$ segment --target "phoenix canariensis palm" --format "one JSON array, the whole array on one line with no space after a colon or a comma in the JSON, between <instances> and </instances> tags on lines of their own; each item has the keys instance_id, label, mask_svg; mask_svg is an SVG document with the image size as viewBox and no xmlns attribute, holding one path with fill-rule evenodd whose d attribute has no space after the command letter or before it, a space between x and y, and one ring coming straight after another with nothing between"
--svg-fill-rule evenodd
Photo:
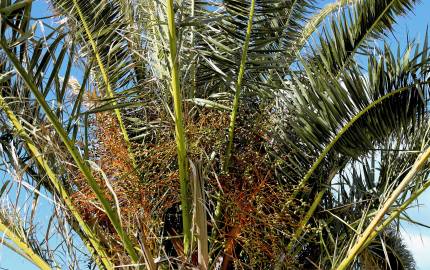
<instances>
[{"instance_id":1,"label":"phoenix canariensis palm","mask_svg":"<svg viewBox=\"0 0 430 270\"><path fill-rule=\"evenodd\" d=\"M373 266L383 269L413 269L413 259L401 243L396 224L405 216L404 211L428 186L428 99L429 61L427 35L422 44L410 42L397 51L383 42L398 18L411 11L418 0L338 0L323 7L315 0L255 0L249 1L55 0L49 1L49 15L36 19L32 7L41 3L25 1L1 1L0 86L2 168L11 181L3 181L0 194L3 198L0 227L6 238L1 243L42 269L67 267L79 270L84 259L100 269L127 268L173 268L230 269L235 268L368 269ZM47 225L37 224L37 219L46 208L52 212ZM50 206L39 206L46 200Z\"/></svg>"}]
</instances>

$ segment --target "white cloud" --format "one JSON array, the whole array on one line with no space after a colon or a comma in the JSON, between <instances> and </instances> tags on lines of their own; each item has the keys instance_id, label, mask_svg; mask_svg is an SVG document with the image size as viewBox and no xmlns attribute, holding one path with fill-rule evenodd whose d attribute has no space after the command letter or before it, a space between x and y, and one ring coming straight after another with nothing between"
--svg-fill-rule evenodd
<instances>
[{"instance_id":1,"label":"white cloud","mask_svg":"<svg viewBox=\"0 0 430 270\"><path fill-rule=\"evenodd\" d=\"M403 238L408 248L412 253L414 257L416 262L417 268L423 270L430 269L430 256L429 252L430 248L430 234L421 234L418 232L407 232L403 229L402 232Z\"/></svg>"}]
</instances>

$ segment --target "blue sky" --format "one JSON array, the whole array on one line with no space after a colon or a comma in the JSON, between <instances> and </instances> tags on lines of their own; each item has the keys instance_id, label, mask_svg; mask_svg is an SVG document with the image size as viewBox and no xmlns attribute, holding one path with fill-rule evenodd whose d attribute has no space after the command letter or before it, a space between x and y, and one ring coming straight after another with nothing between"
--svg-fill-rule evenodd
<instances>
[{"instance_id":1,"label":"blue sky","mask_svg":"<svg viewBox=\"0 0 430 270\"><path fill-rule=\"evenodd\" d=\"M425 0L414 8L414 13L399 19L394 31L394 34L400 43L406 43L406 35L408 34L410 38L416 38L423 41L427 26L430 25L430 1ZM426 229L406 222L402 223L402 234L407 245L414 255L418 269L425 270L430 269L430 229ZM430 190L428 190L420 197L417 203L420 207L415 207L408 210L408 214L415 220L427 225L430 225ZM395 39L391 38L393 44L395 45Z\"/></svg>"},{"instance_id":2,"label":"blue sky","mask_svg":"<svg viewBox=\"0 0 430 270\"><path fill-rule=\"evenodd\" d=\"M399 19L397 25L394 30L394 35L400 43L406 43L406 36L420 40L424 39L426 28L430 23L430 1L424 0L414 8L414 13ZM430 249L430 229L424 229L417 226L404 222L402 225L402 231L405 241L415 257L419 269L423 270L430 269L430 256L428 252ZM23 270L32 270L37 268L30 264L20 257L11 252L6 248L0 245L0 269ZM430 225L430 190L419 199L421 206L408 210L408 214L413 218L420 222ZM33 16L38 17L46 16L48 11L42 0L35 0L33 12ZM397 41L393 38L390 38L391 43L395 46ZM41 220L46 219L45 215L50 213L41 213ZM320 2L325 3L333 2L335 0L326 0ZM0 179L0 183L4 183L4 179Z\"/></svg>"}]
</instances>

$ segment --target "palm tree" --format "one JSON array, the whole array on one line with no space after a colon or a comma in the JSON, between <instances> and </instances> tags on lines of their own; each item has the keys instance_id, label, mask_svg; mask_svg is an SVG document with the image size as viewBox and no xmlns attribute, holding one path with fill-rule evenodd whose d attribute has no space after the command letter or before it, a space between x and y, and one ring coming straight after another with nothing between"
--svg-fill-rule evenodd
<instances>
[{"instance_id":1,"label":"palm tree","mask_svg":"<svg viewBox=\"0 0 430 270\"><path fill-rule=\"evenodd\" d=\"M390 47L384 41L399 17L411 11L418 0L338 0L323 7L315 0L254 0L190 1L104 0L49 0L50 16L35 19L32 9L36 3L25 0L1 1L0 76L0 117L2 168L9 181L3 181L0 191L3 200L0 217L0 230L6 235L3 244L42 269L96 267L100 269L169 268L230 269L252 268L259 269L368 269L372 265L381 269L414 269L414 260L401 242L398 226L406 208L430 185L426 164L430 154L428 128L429 62L427 35L423 44L411 41L400 49ZM51 213L47 222L37 223L42 211Z\"/></svg>"}]
</instances>

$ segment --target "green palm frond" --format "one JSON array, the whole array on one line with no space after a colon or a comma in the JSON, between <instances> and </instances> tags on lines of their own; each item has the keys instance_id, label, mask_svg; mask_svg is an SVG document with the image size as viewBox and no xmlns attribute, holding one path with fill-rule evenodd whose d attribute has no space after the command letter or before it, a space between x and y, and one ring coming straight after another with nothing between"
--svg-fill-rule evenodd
<instances>
[{"instance_id":1,"label":"green palm frond","mask_svg":"<svg viewBox=\"0 0 430 270\"><path fill-rule=\"evenodd\" d=\"M80 1L56 0L51 2L55 8L67 19L66 24L76 40L81 47L82 54L95 62L97 57L99 57L103 67L108 77L113 91L120 89L130 83L134 68L133 62L129 54L127 40L128 28L127 19L120 2L116 1ZM107 90L100 89L103 93L107 95ZM107 84L101 77L99 82ZM88 27L89 33L86 32L85 24ZM91 45L94 41L95 48Z\"/></svg>"},{"instance_id":2,"label":"green palm frond","mask_svg":"<svg viewBox=\"0 0 430 270\"><path fill-rule=\"evenodd\" d=\"M368 79L357 66L343 73L340 79L332 77L328 74L320 78L315 74L321 74L321 69L312 69L305 65L308 82L302 83L300 78L295 77L293 83L288 84L292 94L287 100L289 110L296 119L292 125L295 129L297 134L309 147L315 151L312 155L319 156L300 181L294 195L298 194L311 179L317 183L328 177L317 173L327 171L326 165L332 164L339 158L343 160L354 159L366 153L382 142L394 138L401 142L423 124L422 117L426 111L427 81L427 60L417 61L418 51L414 56L410 56L410 46L403 56L397 59L393 57L391 52L387 47L382 57L369 56ZM323 198L326 188L322 188L316 197L296 232L294 236L299 237L303 231L303 227L310 219L317 206ZM392 102L403 109L397 111ZM304 173L302 166L295 169ZM289 162L292 168L297 163ZM384 119L382 123L374 121ZM398 77L392 76L393 71ZM426 52L427 48L421 49Z\"/></svg>"},{"instance_id":3,"label":"green palm frond","mask_svg":"<svg viewBox=\"0 0 430 270\"><path fill-rule=\"evenodd\" d=\"M396 0L366 1L358 1L351 6L351 8L341 9L339 14L335 15L323 29L322 34L317 37L318 49L314 49L311 55L315 57L317 62L324 63L325 68L337 78L342 71L354 62L356 54L363 54L372 53L368 50L371 42L385 35L387 32L392 30L398 16L402 16L412 11L414 5L420 1L413 0Z\"/></svg>"},{"instance_id":4,"label":"green palm frond","mask_svg":"<svg viewBox=\"0 0 430 270\"><path fill-rule=\"evenodd\" d=\"M200 9L193 21L198 35L196 36L197 44L198 65L197 72L198 95L205 98L214 92L229 92L232 88L239 68L241 56L241 48L245 41L247 20L250 7L248 2L230 1L224 1L217 3L212 3L213 6L206 9ZM276 72L285 72L289 61L296 56L292 49L295 43L301 36L300 29L315 8L314 1L256 1L254 21L249 44L248 63L244 87L263 94L267 94L271 91L269 86L276 77ZM258 83L260 87L252 87ZM213 18L211 22L206 17Z\"/></svg>"},{"instance_id":5,"label":"green palm frond","mask_svg":"<svg viewBox=\"0 0 430 270\"><path fill-rule=\"evenodd\" d=\"M69 19L73 19L73 23L69 26L76 35L81 41L82 48L97 65L100 73L99 80L99 89L103 96L108 97L114 106L117 104L116 97L117 90L128 86L131 82L133 69L139 82L144 76L141 63L132 63L137 60L133 52L131 57L128 52L137 33L131 32L130 38L130 31L127 27L133 16L132 11L127 6L127 2L115 2L109 1L105 2L93 1L65 1L53 1L55 6L59 7L62 11L67 14ZM125 142L128 148L130 160L135 168L137 166L135 158L131 150L131 144L127 130L121 112L118 108L114 108L115 113Z\"/></svg>"},{"instance_id":6,"label":"green palm frond","mask_svg":"<svg viewBox=\"0 0 430 270\"><path fill-rule=\"evenodd\" d=\"M410 124L419 122L426 110L426 96L427 48L423 48L415 55L411 54L412 47L409 47L401 57L394 57L392 52L388 49L375 55L370 55L367 71L363 71L356 67L342 74L341 78L335 78L324 72L318 67L306 65L306 70L293 76L291 80L283 84L286 90L281 92L277 101L279 115L276 121L279 126L275 134L280 134L279 139L287 150L284 154L289 156L289 164L284 164L292 176L303 178L305 168L309 168L307 164L319 156L316 166L324 160L331 150L336 149L332 154L336 153L355 158L374 148L378 142L383 142L392 132L404 135L412 131ZM301 144L293 141L295 135ZM289 116L282 119L287 111ZM294 178L287 176L295 183ZM281 147L279 155L283 155ZM291 132L292 127L296 132ZM396 102L396 106L391 105Z\"/></svg>"},{"instance_id":7,"label":"green palm frond","mask_svg":"<svg viewBox=\"0 0 430 270\"><path fill-rule=\"evenodd\" d=\"M310 38L312 35L320 30L320 25L324 23L331 14L338 12L342 9L347 8L351 5L361 0L337 0L339 1L332 2L327 4L322 8L308 20L302 31L302 36L300 40L295 44L295 51L300 52L304 46L305 47L306 43L310 42Z\"/></svg>"},{"instance_id":8,"label":"green palm frond","mask_svg":"<svg viewBox=\"0 0 430 270\"><path fill-rule=\"evenodd\" d=\"M107 215L123 241L133 261L138 262L138 256L129 237L120 223L120 218L113 209L109 201L102 192L100 186L95 179L89 167L84 160L73 141L68 136L65 129L56 114L47 102L43 93L38 88L33 78L26 70L25 66L22 65L10 49L9 50L7 40L0 40L0 45L17 72L31 91L35 98L38 104L43 110L47 118L54 128L63 144L66 148L68 153L73 159L79 169L85 177L106 211Z\"/></svg>"},{"instance_id":9,"label":"green palm frond","mask_svg":"<svg viewBox=\"0 0 430 270\"><path fill-rule=\"evenodd\" d=\"M313 75L318 71L310 67L306 67L309 81L304 84L298 79L294 79L291 89L291 105L288 109L298 118L294 126L301 138L307 143L320 151L333 140L340 131L363 110L375 101L387 95L391 97L372 108L354 122L337 142L334 149L338 152L347 156L356 157L372 148L393 132L399 136L412 131L409 124L422 121L422 116L426 111L426 107L428 96L428 62L427 58L417 61L420 56L426 57L427 48L421 48L420 54L412 55L413 47L409 46L400 58L394 57L390 49L386 47L385 51L378 54L369 56L368 66L365 72L353 66L350 71L342 73L341 78L334 78L324 72L322 77Z\"/></svg>"}]
</instances>

